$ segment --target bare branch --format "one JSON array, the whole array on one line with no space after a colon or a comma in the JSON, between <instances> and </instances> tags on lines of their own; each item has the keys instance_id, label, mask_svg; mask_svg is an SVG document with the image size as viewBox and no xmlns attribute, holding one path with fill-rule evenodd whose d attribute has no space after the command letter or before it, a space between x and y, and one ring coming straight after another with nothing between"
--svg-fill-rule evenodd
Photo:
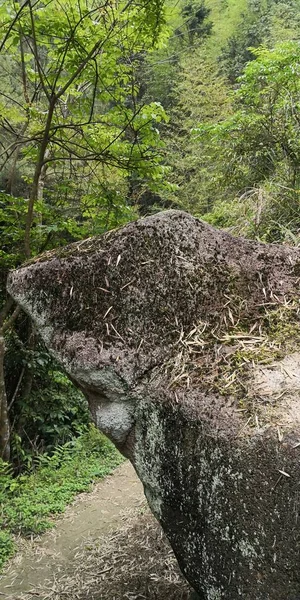
<instances>
[{"instance_id":1,"label":"bare branch","mask_svg":"<svg viewBox=\"0 0 300 600\"><path fill-rule=\"evenodd\" d=\"M29 0L29 4L30 18L32 30L33 53L35 58L36 64L41 85L46 96L48 100L49 101L50 101L51 95L48 90L46 84L45 86L44 76L46 80L46 78L41 65L40 58L38 52L36 35L35 28L35 24L33 12L31 2L31 0Z\"/></svg>"},{"instance_id":2,"label":"bare branch","mask_svg":"<svg viewBox=\"0 0 300 600\"><path fill-rule=\"evenodd\" d=\"M27 80L26 73L25 60L23 42L23 38L21 28L19 30L20 47L21 59L21 71L22 75L23 91L25 100L28 106L30 103L30 101L27 88Z\"/></svg>"},{"instance_id":3,"label":"bare branch","mask_svg":"<svg viewBox=\"0 0 300 600\"><path fill-rule=\"evenodd\" d=\"M3 49L15 24L17 23L23 11L29 4L30 0L25 0L17 13L10 26L9 27L7 32L3 40L0 45L0 51L1 53Z\"/></svg>"},{"instance_id":4,"label":"bare branch","mask_svg":"<svg viewBox=\"0 0 300 600\"><path fill-rule=\"evenodd\" d=\"M22 104L16 100L11 96L9 96L2 91L0 91L0 96L2 96L11 102L17 105L23 110L24 108Z\"/></svg>"},{"instance_id":5,"label":"bare branch","mask_svg":"<svg viewBox=\"0 0 300 600\"><path fill-rule=\"evenodd\" d=\"M7 321L4 322L2 329L3 332L5 332L9 330L17 318L21 311L21 307L19 306L17 306L12 314Z\"/></svg>"},{"instance_id":6,"label":"bare branch","mask_svg":"<svg viewBox=\"0 0 300 600\"><path fill-rule=\"evenodd\" d=\"M3 324L11 310L12 306L13 306L14 302L11 296L9 296L6 301L4 306L0 312L0 329L2 328Z\"/></svg>"}]
</instances>

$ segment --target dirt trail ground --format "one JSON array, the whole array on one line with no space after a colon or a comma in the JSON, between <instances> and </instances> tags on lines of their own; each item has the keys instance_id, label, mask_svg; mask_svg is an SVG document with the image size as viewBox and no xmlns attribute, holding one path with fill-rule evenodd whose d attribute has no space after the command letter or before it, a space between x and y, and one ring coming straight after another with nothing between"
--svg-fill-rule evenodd
<instances>
[{"instance_id":1,"label":"dirt trail ground","mask_svg":"<svg viewBox=\"0 0 300 600\"><path fill-rule=\"evenodd\" d=\"M0 580L0 598L14 600L130 600L187 600L189 596L189 588L180 575L176 562L158 524L147 508L142 487L130 464L126 462L117 469L113 474L97 484L91 493L81 494L57 522L55 528L34 541L26 543L10 564L6 572Z\"/></svg>"}]
</instances>

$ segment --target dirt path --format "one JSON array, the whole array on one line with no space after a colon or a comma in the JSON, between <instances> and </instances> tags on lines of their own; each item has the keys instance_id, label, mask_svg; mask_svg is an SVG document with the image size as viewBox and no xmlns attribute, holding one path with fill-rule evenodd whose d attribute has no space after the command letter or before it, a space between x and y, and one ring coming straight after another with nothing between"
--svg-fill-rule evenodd
<instances>
[{"instance_id":1,"label":"dirt path","mask_svg":"<svg viewBox=\"0 0 300 600\"><path fill-rule=\"evenodd\" d=\"M187 599L189 594L188 587L181 577L171 551L157 523L147 509L142 488L130 463L126 462L117 469L113 474L97 484L91 493L81 494L57 522L55 528L34 541L26 543L10 563L6 573L0 579L0 598L15 600L116 600L126 599L131 600L154 599L158 600Z\"/></svg>"}]
</instances>

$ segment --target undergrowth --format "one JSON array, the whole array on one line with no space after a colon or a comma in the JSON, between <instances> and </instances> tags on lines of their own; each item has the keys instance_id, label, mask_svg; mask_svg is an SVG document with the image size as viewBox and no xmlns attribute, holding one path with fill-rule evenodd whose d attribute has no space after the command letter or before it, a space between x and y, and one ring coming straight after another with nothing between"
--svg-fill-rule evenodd
<instances>
[{"instance_id":1,"label":"undergrowth","mask_svg":"<svg viewBox=\"0 0 300 600\"><path fill-rule=\"evenodd\" d=\"M91 482L108 474L124 460L110 442L92 426L88 432L56 449L52 455L43 455L39 457L39 463L33 472L13 477L11 466L0 461L0 571L7 559L13 555L16 549L15 536L27 537L40 534L54 526L53 515L63 512L68 505L78 493L89 490Z\"/></svg>"}]
</instances>

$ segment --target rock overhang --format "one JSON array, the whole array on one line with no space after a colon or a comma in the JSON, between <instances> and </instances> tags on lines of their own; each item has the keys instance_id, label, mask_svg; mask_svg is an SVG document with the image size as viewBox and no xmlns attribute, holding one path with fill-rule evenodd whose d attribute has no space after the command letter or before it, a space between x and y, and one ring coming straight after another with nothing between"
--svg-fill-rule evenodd
<instances>
[{"instance_id":1,"label":"rock overhang","mask_svg":"<svg viewBox=\"0 0 300 600\"><path fill-rule=\"evenodd\" d=\"M130 455L143 482L150 506L164 526L185 575L205 600L248 598L252 600L291 600L300 592L299 576L293 570L297 562L298 530L294 523L298 493L299 467L297 450L300 433L298 418L300 401L298 388L299 348L299 280L300 250L233 238L180 211L167 211L128 225L94 240L88 240L49 254L11 274L8 290L33 318L47 345L88 397L96 422L122 449L130 439ZM289 578L284 573L288 566L295 573Z\"/></svg>"},{"instance_id":2,"label":"rock overhang","mask_svg":"<svg viewBox=\"0 0 300 600\"><path fill-rule=\"evenodd\" d=\"M164 391L174 388L177 399L182 395L175 391L184 383L199 391L202 387L209 396L225 396L226 403L229 395L250 395L251 381L256 376L250 364L269 362L278 358L273 338L268 342L268 326L262 331L266 309L273 313L297 299L299 251L288 247L270 246L232 237L226 233L215 229L184 212L171 210L140 220L96 238L91 238L45 254L10 274L8 290L32 318L46 345L75 383L89 398L92 412L96 423L97 403L105 406L108 401L126 405L132 410L140 396L139 385L146 382L154 388L165 379ZM236 372L244 377L243 386L238 389Z\"/></svg>"},{"instance_id":3,"label":"rock overhang","mask_svg":"<svg viewBox=\"0 0 300 600\"><path fill-rule=\"evenodd\" d=\"M100 355L104 365L112 359L122 355L122 362L129 362L134 355L153 354L153 362L164 356L171 345L171 351L182 328L185 332L202 318L216 316L226 303L226 297L236 288L243 299L248 302L247 312L251 313L253 301L263 303L271 293L284 297L287 287L290 294L294 277L284 272L278 277L281 265L290 261L290 272L300 257L291 249L264 245L234 238L209 226L181 211L167 211L130 224L119 230L48 253L10 275L8 290L33 318L48 344L58 347L58 336L68 334L68 338L62 341L68 348L69 356L73 346L84 362L88 359L96 365Z\"/></svg>"}]
</instances>

